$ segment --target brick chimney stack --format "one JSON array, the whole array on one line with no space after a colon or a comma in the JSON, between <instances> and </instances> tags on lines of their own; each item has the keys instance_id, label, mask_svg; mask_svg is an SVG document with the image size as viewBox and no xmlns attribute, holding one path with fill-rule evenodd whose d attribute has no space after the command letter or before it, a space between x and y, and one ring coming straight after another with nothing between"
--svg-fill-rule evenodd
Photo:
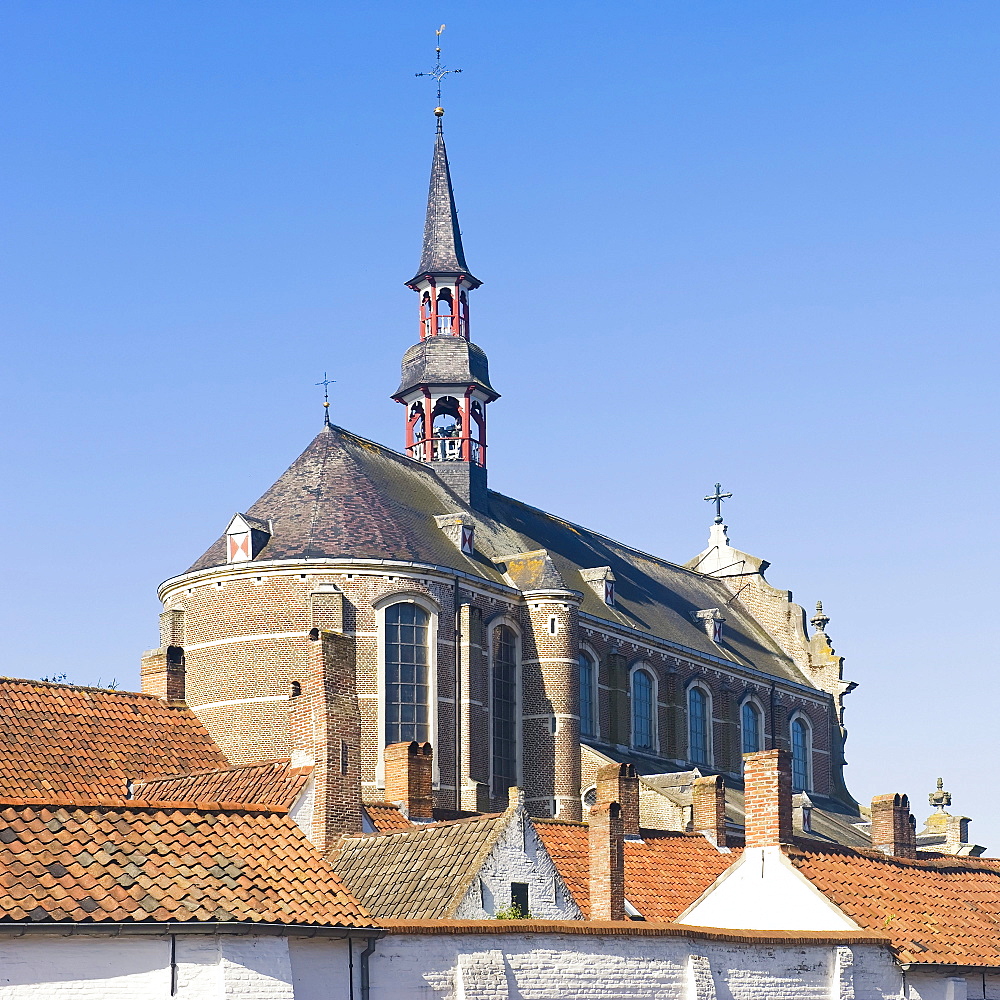
<instances>
[{"instance_id":1,"label":"brick chimney stack","mask_svg":"<svg viewBox=\"0 0 1000 1000\"><path fill-rule=\"evenodd\" d=\"M872 847L889 855L904 858L913 858L917 857L916 844L915 819L911 816L908 796L896 793L876 796L872 799L871 808L872 825L871 830Z\"/></svg>"},{"instance_id":2,"label":"brick chimney stack","mask_svg":"<svg viewBox=\"0 0 1000 1000\"><path fill-rule=\"evenodd\" d=\"M433 757L431 743L407 742L388 745L384 751L385 775L385 796L387 801L401 804L402 810L411 821L429 821L433 819Z\"/></svg>"},{"instance_id":3,"label":"brick chimney stack","mask_svg":"<svg viewBox=\"0 0 1000 1000\"><path fill-rule=\"evenodd\" d=\"M696 778L692 787L692 827L694 832L700 833L718 847L727 847L725 785L721 774Z\"/></svg>"},{"instance_id":4,"label":"brick chimney stack","mask_svg":"<svg viewBox=\"0 0 1000 1000\"><path fill-rule=\"evenodd\" d=\"M792 842L792 800L791 753L786 749L774 749L744 755L745 811L745 848L769 847Z\"/></svg>"},{"instance_id":5,"label":"brick chimney stack","mask_svg":"<svg viewBox=\"0 0 1000 1000\"><path fill-rule=\"evenodd\" d=\"M618 804L621 808L624 836L628 839L640 839L639 781L633 764L623 763L606 765L598 771L596 786L596 806L607 805L613 802Z\"/></svg>"},{"instance_id":6,"label":"brick chimney stack","mask_svg":"<svg viewBox=\"0 0 1000 1000\"><path fill-rule=\"evenodd\" d=\"M624 837L622 809L618 802L595 804L589 815L589 876L590 920L625 920L624 895Z\"/></svg>"},{"instance_id":7,"label":"brick chimney stack","mask_svg":"<svg viewBox=\"0 0 1000 1000\"><path fill-rule=\"evenodd\" d=\"M302 679L291 682L288 704L293 766L313 765L314 797L310 839L321 851L328 850L341 835L359 832L361 828L360 737L360 717L356 695L355 646L352 638L338 632L313 628L309 634L308 666Z\"/></svg>"},{"instance_id":8,"label":"brick chimney stack","mask_svg":"<svg viewBox=\"0 0 1000 1000\"><path fill-rule=\"evenodd\" d=\"M143 693L155 695L169 704L184 705L186 696L185 659L183 647L170 645L143 654L141 662L141 685Z\"/></svg>"}]
</instances>

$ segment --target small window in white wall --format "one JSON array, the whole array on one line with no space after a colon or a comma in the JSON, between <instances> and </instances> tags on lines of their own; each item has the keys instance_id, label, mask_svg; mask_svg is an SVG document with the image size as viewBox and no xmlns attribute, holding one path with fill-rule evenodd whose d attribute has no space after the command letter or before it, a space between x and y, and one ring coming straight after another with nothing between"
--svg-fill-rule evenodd
<instances>
[{"instance_id":1,"label":"small window in white wall","mask_svg":"<svg viewBox=\"0 0 1000 1000\"><path fill-rule=\"evenodd\" d=\"M791 724L792 772L793 790L798 791L808 790L812 784L812 760L812 739L811 728L806 720L801 716L796 716Z\"/></svg>"}]
</instances>

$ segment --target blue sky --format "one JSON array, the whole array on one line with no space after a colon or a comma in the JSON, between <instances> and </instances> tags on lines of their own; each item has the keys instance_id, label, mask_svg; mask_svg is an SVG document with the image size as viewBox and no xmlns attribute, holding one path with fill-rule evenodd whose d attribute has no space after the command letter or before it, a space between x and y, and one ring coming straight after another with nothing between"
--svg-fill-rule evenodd
<instances>
[{"instance_id":1,"label":"blue sky","mask_svg":"<svg viewBox=\"0 0 1000 1000\"><path fill-rule=\"evenodd\" d=\"M446 85L447 133L470 266L485 283L473 302L475 331L503 397L490 411L492 486L681 563L703 548L712 514L701 498L717 480L735 493L726 510L732 543L771 561L770 580L808 607L823 599L834 643L860 687L848 700L848 780L857 797L907 790L923 820L925 796L942 774L979 840L1000 852L1000 798L991 765L996 751L996 405L1000 5L986 2L734 2L534 3L104 2L6 2L0 12L0 313L5 345L3 372L4 673L137 686L139 653L157 643L157 583L183 569L290 464L321 423L321 372L335 377L333 419L380 442L402 445L402 409L390 401L401 354L415 336L415 297L402 284L416 265L433 130L433 88L413 75L433 62L434 27L445 22L445 61L465 71Z\"/></svg>"}]
</instances>

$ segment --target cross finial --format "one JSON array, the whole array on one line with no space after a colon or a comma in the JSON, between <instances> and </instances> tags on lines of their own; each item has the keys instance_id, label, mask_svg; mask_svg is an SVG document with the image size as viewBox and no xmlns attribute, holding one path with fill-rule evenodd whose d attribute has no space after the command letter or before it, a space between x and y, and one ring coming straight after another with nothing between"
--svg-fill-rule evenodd
<instances>
[{"instance_id":1,"label":"cross finial","mask_svg":"<svg viewBox=\"0 0 1000 1000\"><path fill-rule=\"evenodd\" d=\"M452 73L461 73L462 69L450 69L445 67L441 60L441 36L447 25L442 24L436 31L436 64L431 70L414 74L418 77L428 76L436 81L437 104L434 113L438 120L437 125L438 132L442 131L442 117L445 111L441 105L441 88L444 77Z\"/></svg>"},{"instance_id":2,"label":"cross finial","mask_svg":"<svg viewBox=\"0 0 1000 1000\"><path fill-rule=\"evenodd\" d=\"M318 386L323 386L324 390L324 422L325 426L330 426L329 409L330 405L329 398L329 385L335 384L336 380L329 380L326 370L324 372L324 379L320 382L314 384Z\"/></svg>"},{"instance_id":3,"label":"cross finial","mask_svg":"<svg viewBox=\"0 0 1000 1000\"><path fill-rule=\"evenodd\" d=\"M733 493L721 493L721 484L716 483L714 495L705 496L703 500L715 503L716 511L715 524L723 524L723 519L721 514L722 504L725 500L731 498Z\"/></svg>"}]
</instances>

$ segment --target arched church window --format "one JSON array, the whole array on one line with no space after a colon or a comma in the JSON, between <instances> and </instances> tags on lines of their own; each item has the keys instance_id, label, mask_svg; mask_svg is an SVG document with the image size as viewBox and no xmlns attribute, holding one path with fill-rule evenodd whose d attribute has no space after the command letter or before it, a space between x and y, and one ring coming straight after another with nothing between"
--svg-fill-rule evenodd
<instances>
[{"instance_id":1,"label":"arched church window","mask_svg":"<svg viewBox=\"0 0 1000 1000\"><path fill-rule=\"evenodd\" d=\"M638 749L653 749L655 734L655 687L653 678L649 671L643 668L633 670L631 682L632 728L632 745Z\"/></svg>"},{"instance_id":2,"label":"arched church window","mask_svg":"<svg viewBox=\"0 0 1000 1000\"><path fill-rule=\"evenodd\" d=\"M709 728L710 710L709 698L705 690L697 685L689 690L688 699L689 761L696 764L710 764L710 732Z\"/></svg>"},{"instance_id":3,"label":"arched church window","mask_svg":"<svg viewBox=\"0 0 1000 1000\"><path fill-rule=\"evenodd\" d=\"M428 613L413 603L405 602L392 605L385 610L385 630L386 652L385 675L385 744L414 741L425 742L429 740L429 700Z\"/></svg>"},{"instance_id":4,"label":"arched church window","mask_svg":"<svg viewBox=\"0 0 1000 1000\"><path fill-rule=\"evenodd\" d=\"M438 314L437 333L440 335L450 335L452 332L452 304L451 293L449 289L442 289L437 298L437 316Z\"/></svg>"},{"instance_id":5,"label":"arched church window","mask_svg":"<svg viewBox=\"0 0 1000 1000\"><path fill-rule=\"evenodd\" d=\"M517 784L517 634L508 626L502 624L493 629L492 650L492 752L494 791L497 792Z\"/></svg>"},{"instance_id":6,"label":"arched church window","mask_svg":"<svg viewBox=\"0 0 1000 1000\"><path fill-rule=\"evenodd\" d=\"M748 701L743 704L741 712L742 753L756 753L762 749L762 717L759 707L752 701Z\"/></svg>"},{"instance_id":7,"label":"arched church window","mask_svg":"<svg viewBox=\"0 0 1000 1000\"><path fill-rule=\"evenodd\" d=\"M811 728L806 720L800 716L796 716L791 722L792 774L792 782L794 791L801 791L808 790L811 786L811 769L812 739Z\"/></svg>"},{"instance_id":8,"label":"arched church window","mask_svg":"<svg viewBox=\"0 0 1000 1000\"><path fill-rule=\"evenodd\" d=\"M588 652L580 652L578 659L579 696L580 712L580 731L582 736L595 736L597 731L594 692L596 676L596 666L593 658Z\"/></svg>"}]
</instances>

